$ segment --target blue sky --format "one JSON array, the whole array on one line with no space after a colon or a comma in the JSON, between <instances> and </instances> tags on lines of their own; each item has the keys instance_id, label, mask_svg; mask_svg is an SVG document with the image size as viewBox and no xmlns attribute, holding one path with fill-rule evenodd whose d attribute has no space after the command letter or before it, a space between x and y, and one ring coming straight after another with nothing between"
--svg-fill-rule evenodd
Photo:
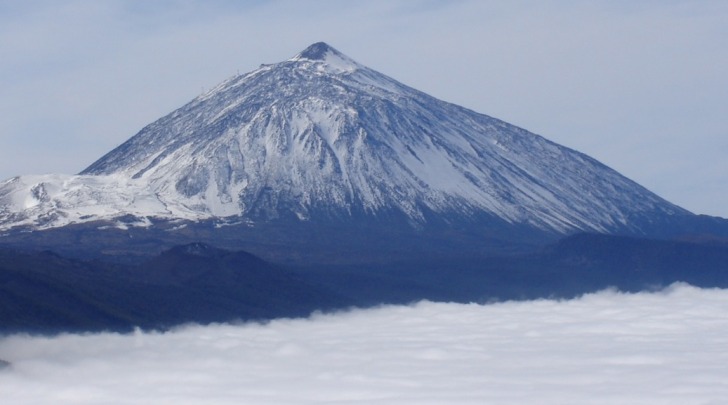
<instances>
[{"instance_id":1,"label":"blue sky","mask_svg":"<svg viewBox=\"0 0 728 405\"><path fill-rule=\"evenodd\" d=\"M507 121L592 156L671 201L695 212L728 217L728 74L728 2L720 1L428 1L371 1L358 3L334 1L88 1L0 1L0 179L26 173L76 173L156 119L230 76L291 57L313 42L324 40L352 58L431 95Z\"/></svg>"}]
</instances>

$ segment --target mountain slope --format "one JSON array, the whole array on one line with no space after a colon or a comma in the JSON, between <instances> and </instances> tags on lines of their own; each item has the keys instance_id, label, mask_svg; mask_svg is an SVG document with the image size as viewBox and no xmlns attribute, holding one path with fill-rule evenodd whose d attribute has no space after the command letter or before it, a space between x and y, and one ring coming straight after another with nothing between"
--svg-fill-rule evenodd
<instances>
[{"instance_id":1,"label":"mountain slope","mask_svg":"<svg viewBox=\"0 0 728 405\"><path fill-rule=\"evenodd\" d=\"M83 261L65 258L50 252L21 252L0 248L0 335L21 332L56 333L64 331L117 330L128 331L136 326L146 328L167 328L190 322L203 323L305 316L316 310L332 310L386 304L405 304L424 299L451 302L486 302L497 300L552 298L568 298L608 288L632 291L661 288L676 282L686 282L696 286L714 288L728 288L728 244L663 241L606 235L578 234L533 253L474 260L465 256L455 261L425 261L382 268L375 266L313 266L295 269L279 268L243 251L228 251L197 243L173 247L135 266Z\"/></svg>"},{"instance_id":2,"label":"mountain slope","mask_svg":"<svg viewBox=\"0 0 728 405\"><path fill-rule=\"evenodd\" d=\"M335 293L302 279L296 275L242 251L226 251L197 243L172 248L136 266L124 266L70 259L48 252L21 252L0 248L0 334L23 332L55 333L61 331L130 330L134 327L163 328L190 322L202 323L307 316L313 311L344 307L352 304Z\"/></svg>"},{"instance_id":3,"label":"mountain slope","mask_svg":"<svg viewBox=\"0 0 728 405\"><path fill-rule=\"evenodd\" d=\"M232 78L150 125L76 176L23 176L9 180L0 187L0 229L56 227L72 223L121 218L115 226L148 226L150 217L197 220L216 218L253 222L277 220L320 221L403 217L414 227L426 225L431 217L450 218L455 222L466 222L483 217L557 234L585 231L644 233L649 226L692 214L666 201L591 158L499 120L433 98L358 63L324 43L316 43L289 60Z\"/></svg>"}]
</instances>

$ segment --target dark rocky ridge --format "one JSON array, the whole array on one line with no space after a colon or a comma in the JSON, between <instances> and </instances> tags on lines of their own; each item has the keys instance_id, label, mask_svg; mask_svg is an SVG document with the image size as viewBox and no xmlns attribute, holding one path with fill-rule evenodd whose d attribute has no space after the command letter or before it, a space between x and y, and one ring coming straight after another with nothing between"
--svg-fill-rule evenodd
<instances>
[{"instance_id":1,"label":"dark rocky ridge","mask_svg":"<svg viewBox=\"0 0 728 405\"><path fill-rule=\"evenodd\" d=\"M22 332L47 333L109 330L129 331L136 327L160 329L191 322L203 323L233 321L257 321L283 317L305 317L313 311L344 307L348 302L336 293L303 280L297 275L247 253L227 251L200 244L172 248L140 264L131 266L103 262L68 259L50 252L20 252L0 248L0 333Z\"/></svg>"},{"instance_id":2,"label":"dark rocky ridge","mask_svg":"<svg viewBox=\"0 0 728 405\"><path fill-rule=\"evenodd\" d=\"M302 317L318 310L333 310L384 304L405 304L424 299L460 302L488 302L500 300L547 298L569 298L611 287L624 291L656 290L676 282L685 282L700 287L728 288L728 244L667 241L580 233L533 253L481 258L464 257L403 263L387 262L380 265L327 265L282 267L273 265L245 252L233 252L198 243L174 247L136 266L68 259L50 252L20 252L0 249L0 333L48 333L108 330L130 331L135 327L162 329L190 322L202 323L250 320L258 321L282 317Z\"/></svg>"}]
</instances>

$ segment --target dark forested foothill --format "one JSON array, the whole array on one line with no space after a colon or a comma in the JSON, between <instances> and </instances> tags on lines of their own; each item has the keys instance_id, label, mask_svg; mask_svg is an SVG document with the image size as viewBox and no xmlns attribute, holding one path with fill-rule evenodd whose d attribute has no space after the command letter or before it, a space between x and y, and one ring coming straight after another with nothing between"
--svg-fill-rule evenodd
<instances>
[{"instance_id":1,"label":"dark forested foothill","mask_svg":"<svg viewBox=\"0 0 728 405\"><path fill-rule=\"evenodd\" d=\"M728 287L728 246L721 243L654 240L591 234L573 235L535 252L474 259L413 260L387 264L319 264L288 266L276 265L245 252L225 250L199 243L176 246L135 265L65 258L49 251L33 252L0 249L0 330L4 333L23 332L44 333L97 330L131 331L134 327L164 329L178 324L262 320L284 317L302 317L314 312L384 304L402 304L424 299L463 302L560 297L566 298L611 287L626 291L662 288L678 281L702 287Z\"/></svg>"},{"instance_id":2,"label":"dark forested foothill","mask_svg":"<svg viewBox=\"0 0 728 405\"><path fill-rule=\"evenodd\" d=\"M0 329L6 333L21 331L41 333L62 331L107 330L125 331L137 326L145 328L164 328L188 322L204 323L241 320L261 320L283 317L305 316L315 310L324 310L345 305L343 298L320 287L308 284L292 273L274 266L246 253L219 250L206 245L194 244L173 248L139 265L133 266L64 258L49 252L30 253L0 250Z\"/></svg>"}]
</instances>

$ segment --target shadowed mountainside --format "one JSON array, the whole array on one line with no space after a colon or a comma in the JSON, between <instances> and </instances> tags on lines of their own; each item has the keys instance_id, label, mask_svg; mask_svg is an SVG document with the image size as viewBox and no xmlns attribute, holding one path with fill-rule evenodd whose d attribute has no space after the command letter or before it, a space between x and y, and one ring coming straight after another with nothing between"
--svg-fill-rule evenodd
<instances>
[{"instance_id":1,"label":"shadowed mountainside","mask_svg":"<svg viewBox=\"0 0 728 405\"><path fill-rule=\"evenodd\" d=\"M472 302L553 297L568 298L610 287L628 291L660 288L675 282L686 282L699 287L728 287L728 245L721 243L702 243L652 240L589 234L581 234L564 239L536 253L473 259L389 263L376 266L347 265L281 268L248 253L228 251L197 243L174 247L136 266L67 259L50 252L22 253L5 249L0 251L0 328L3 333L20 332L54 333L62 331L111 330L128 331L135 327L162 329L189 322L204 323L306 316L314 311L388 304L402 304L424 299L440 301Z\"/></svg>"}]
</instances>

